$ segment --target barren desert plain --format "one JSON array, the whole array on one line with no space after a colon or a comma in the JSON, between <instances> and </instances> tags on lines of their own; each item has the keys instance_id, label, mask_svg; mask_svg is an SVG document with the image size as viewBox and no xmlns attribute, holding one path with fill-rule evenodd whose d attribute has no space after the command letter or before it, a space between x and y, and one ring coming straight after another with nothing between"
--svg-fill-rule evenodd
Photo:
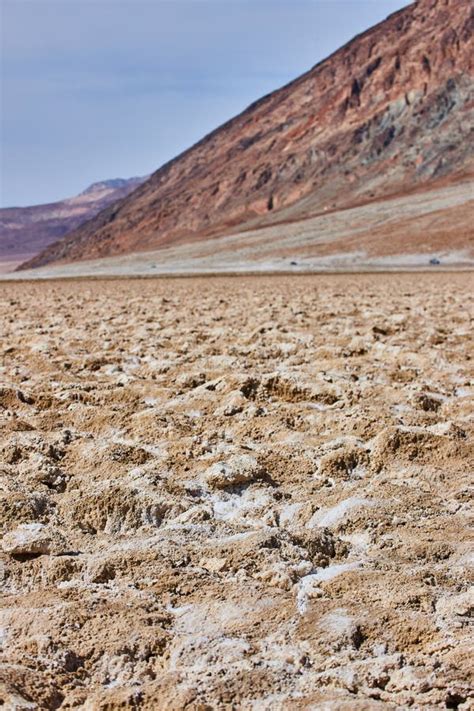
<instances>
[{"instance_id":1,"label":"barren desert plain","mask_svg":"<svg viewBox=\"0 0 474 711\"><path fill-rule=\"evenodd\" d=\"M469 537L473 374L470 335L473 313L473 273L435 273L32 281L0 283L0 451L2 551L1 704L4 709L163 710L272 710L473 709L471 616L472 612L472 541Z\"/></svg>"}]
</instances>

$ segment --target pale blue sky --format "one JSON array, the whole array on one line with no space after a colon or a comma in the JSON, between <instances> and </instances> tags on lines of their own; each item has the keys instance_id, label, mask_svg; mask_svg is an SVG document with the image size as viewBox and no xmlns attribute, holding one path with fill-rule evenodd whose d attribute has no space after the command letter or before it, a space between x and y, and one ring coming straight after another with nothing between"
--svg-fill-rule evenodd
<instances>
[{"instance_id":1,"label":"pale blue sky","mask_svg":"<svg viewBox=\"0 0 474 711\"><path fill-rule=\"evenodd\" d=\"M37 204L73 195L99 179L148 174L261 96L295 78L362 31L409 3L409 0L1 0L1 114L1 206Z\"/></svg>"}]
</instances>

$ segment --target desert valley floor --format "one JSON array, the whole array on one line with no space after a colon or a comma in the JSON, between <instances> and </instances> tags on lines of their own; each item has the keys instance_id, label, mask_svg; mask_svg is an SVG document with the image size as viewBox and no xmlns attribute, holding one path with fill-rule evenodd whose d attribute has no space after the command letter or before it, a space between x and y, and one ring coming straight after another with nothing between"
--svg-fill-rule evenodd
<instances>
[{"instance_id":1,"label":"desert valley floor","mask_svg":"<svg viewBox=\"0 0 474 711\"><path fill-rule=\"evenodd\" d=\"M472 477L472 344L473 274L432 272L428 274L396 274L55 281L0 283L0 455L2 548L0 570L2 586L0 703L4 709L34 709L259 710L472 709L470 622L472 618L472 541L467 537Z\"/></svg>"}]
</instances>

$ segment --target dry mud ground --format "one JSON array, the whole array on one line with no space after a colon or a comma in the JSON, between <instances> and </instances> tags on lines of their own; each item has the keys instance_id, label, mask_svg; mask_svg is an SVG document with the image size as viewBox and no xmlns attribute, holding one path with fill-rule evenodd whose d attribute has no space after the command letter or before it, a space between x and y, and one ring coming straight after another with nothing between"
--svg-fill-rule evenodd
<instances>
[{"instance_id":1,"label":"dry mud ground","mask_svg":"<svg viewBox=\"0 0 474 711\"><path fill-rule=\"evenodd\" d=\"M473 608L468 527L472 421L472 351L469 337L473 308L471 274L424 274L1 283L0 288L0 455L2 554L1 703L5 709L189 709L317 709L332 710L473 708L469 627Z\"/></svg>"}]
</instances>

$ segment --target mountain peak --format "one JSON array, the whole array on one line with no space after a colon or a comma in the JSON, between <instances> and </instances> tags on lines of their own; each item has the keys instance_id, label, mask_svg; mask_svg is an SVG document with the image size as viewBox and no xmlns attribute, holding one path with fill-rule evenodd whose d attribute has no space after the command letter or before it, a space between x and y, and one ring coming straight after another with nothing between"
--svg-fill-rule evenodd
<instances>
[{"instance_id":1,"label":"mountain peak","mask_svg":"<svg viewBox=\"0 0 474 711\"><path fill-rule=\"evenodd\" d=\"M79 194L82 195L87 195L104 191L105 190L115 190L127 187L133 187L133 185L138 185L147 178L141 177L133 177L126 179L121 178L107 179L102 181L94 182Z\"/></svg>"}]
</instances>

